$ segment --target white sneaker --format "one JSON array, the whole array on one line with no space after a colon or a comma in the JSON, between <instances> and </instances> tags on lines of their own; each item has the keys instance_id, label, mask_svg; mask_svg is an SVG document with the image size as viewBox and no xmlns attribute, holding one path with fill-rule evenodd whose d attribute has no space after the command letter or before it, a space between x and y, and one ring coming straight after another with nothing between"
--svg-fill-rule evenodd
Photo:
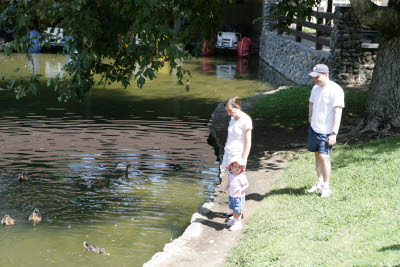
<instances>
[{"instance_id":1,"label":"white sneaker","mask_svg":"<svg viewBox=\"0 0 400 267\"><path fill-rule=\"evenodd\" d=\"M233 224L237 221L233 218L231 219L227 222L227 226L231 227L233 225L235 225Z\"/></svg>"},{"instance_id":2,"label":"white sneaker","mask_svg":"<svg viewBox=\"0 0 400 267\"><path fill-rule=\"evenodd\" d=\"M230 231L234 231L239 230L243 228L241 222L237 221L239 222L235 222L229 229Z\"/></svg>"},{"instance_id":3,"label":"white sneaker","mask_svg":"<svg viewBox=\"0 0 400 267\"><path fill-rule=\"evenodd\" d=\"M234 216L233 215L229 217L229 220L234 219ZM245 218L244 217L244 214L242 211L241 219Z\"/></svg>"},{"instance_id":4,"label":"white sneaker","mask_svg":"<svg viewBox=\"0 0 400 267\"><path fill-rule=\"evenodd\" d=\"M322 188L322 192L321 197L324 198L328 198L330 196L331 192L332 191L328 188L324 188L326 187Z\"/></svg>"},{"instance_id":5,"label":"white sneaker","mask_svg":"<svg viewBox=\"0 0 400 267\"><path fill-rule=\"evenodd\" d=\"M313 187L306 192L311 193L312 193L318 190L322 190L323 188L323 186L318 180L317 183L312 186Z\"/></svg>"}]
</instances>

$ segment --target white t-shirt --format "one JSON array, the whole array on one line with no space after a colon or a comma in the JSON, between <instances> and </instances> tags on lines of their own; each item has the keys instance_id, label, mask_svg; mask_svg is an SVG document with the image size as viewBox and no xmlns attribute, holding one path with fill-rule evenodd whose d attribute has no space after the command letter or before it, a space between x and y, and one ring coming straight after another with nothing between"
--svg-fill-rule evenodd
<instances>
[{"instance_id":1,"label":"white t-shirt","mask_svg":"<svg viewBox=\"0 0 400 267\"><path fill-rule=\"evenodd\" d=\"M230 162L233 156L238 156L242 157L243 152L245 143L245 136L244 132L249 129L253 129L252 122L251 118L244 112L240 111L240 120L236 120L233 116L229 122L228 131L228 137L225 145L224 152L223 161L220 167L223 171Z\"/></svg>"},{"instance_id":2,"label":"white t-shirt","mask_svg":"<svg viewBox=\"0 0 400 267\"><path fill-rule=\"evenodd\" d=\"M333 121L334 117L333 108L336 107L340 107L344 108L344 94L343 90L339 85L332 81L328 81L326 85L322 87L315 85L312 89L309 101L313 103L313 107L311 121L311 126L314 131L321 134L328 134L332 132Z\"/></svg>"},{"instance_id":3,"label":"white t-shirt","mask_svg":"<svg viewBox=\"0 0 400 267\"><path fill-rule=\"evenodd\" d=\"M229 176L230 182L229 186L230 192L230 196L233 197L243 197L245 196L245 192L243 191L241 195L238 194L240 189L246 184L248 183L247 177L243 174L245 173L241 173L238 175L234 173L230 173Z\"/></svg>"}]
</instances>

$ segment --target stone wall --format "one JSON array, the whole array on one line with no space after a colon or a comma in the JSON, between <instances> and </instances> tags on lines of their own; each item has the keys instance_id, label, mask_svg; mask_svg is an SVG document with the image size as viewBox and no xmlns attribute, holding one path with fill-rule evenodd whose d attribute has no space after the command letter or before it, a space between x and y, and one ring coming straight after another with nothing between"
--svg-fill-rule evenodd
<instances>
[{"instance_id":1,"label":"stone wall","mask_svg":"<svg viewBox=\"0 0 400 267\"><path fill-rule=\"evenodd\" d=\"M329 54L323 52L309 47L301 43L298 43L291 39L278 34L277 32L263 32L260 39L260 59L279 72L289 80L297 84L304 85L308 84L311 85L314 81L307 75L317 63L322 63L329 65Z\"/></svg>"},{"instance_id":2,"label":"stone wall","mask_svg":"<svg viewBox=\"0 0 400 267\"><path fill-rule=\"evenodd\" d=\"M260 60L259 63L259 68L258 79L268 84L270 90L273 90L282 86L288 86L297 85L293 81L289 80L283 75L274 69L272 68L262 60Z\"/></svg>"},{"instance_id":3,"label":"stone wall","mask_svg":"<svg viewBox=\"0 0 400 267\"><path fill-rule=\"evenodd\" d=\"M290 80L297 84L306 85L312 85L313 83L308 74L316 64L321 63L328 65L331 71L331 79L343 85L358 84L370 84L376 57L377 45L371 44L363 44L362 28L355 15L350 5L336 5L335 12L334 25L331 36L331 45L330 49L320 50L315 50L314 47L300 42L296 42L292 37L278 34L273 28L275 21L268 17L270 13L270 8L275 0L265 0L264 13L265 20L263 24L263 30L260 39L260 59Z\"/></svg>"},{"instance_id":4,"label":"stone wall","mask_svg":"<svg viewBox=\"0 0 400 267\"><path fill-rule=\"evenodd\" d=\"M331 77L335 80L344 85L355 84L369 84L371 81L373 68L375 64L376 54L377 50L375 45L369 44L363 44L362 27L355 15L354 11L350 5L336 5L334 16L334 25L331 37L331 53L330 57L331 65L333 69Z\"/></svg>"},{"instance_id":5,"label":"stone wall","mask_svg":"<svg viewBox=\"0 0 400 267\"><path fill-rule=\"evenodd\" d=\"M264 15L265 19L263 25L263 30L260 39L260 59L266 63L272 68L279 72L289 80L297 84L305 85L306 84L310 85L314 82L308 76L308 74L316 64L321 63L327 64L329 67L329 53L311 48L301 43L296 42L291 38L278 34L273 28L275 21L269 18L271 5L276 1L270 0L265 0Z\"/></svg>"}]
</instances>

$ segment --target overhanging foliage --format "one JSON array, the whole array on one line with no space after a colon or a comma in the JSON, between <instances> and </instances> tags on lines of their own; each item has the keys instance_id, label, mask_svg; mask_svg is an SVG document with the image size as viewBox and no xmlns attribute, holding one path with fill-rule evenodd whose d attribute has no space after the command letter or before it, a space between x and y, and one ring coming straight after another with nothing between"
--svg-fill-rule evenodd
<instances>
[{"instance_id":1,"label":"overhanging foliage","mask_svg":"<svg viewBox=\"0 0 400 267\"><path fill-rule=\"evenodd\" d=\"M36 29L44 36L42 46L49 46L49 34L43 33L48 27L57 28L62 28L67 39L66 43L71 61L63 67L69 75L48 82L48 86L54 86L58 93L60 102L74 97L81 98L97 83L101 85L118 82L125 88L134 80L140 88L144 85L146 80L156 78L155 74L162 66L164 62L169 62L172 71L175 67L179 85L185 85L189 89L188 80L190 72L176 63L192 57L186 48L193 40L202 38L211 39L220 25L222 18L221 9L233 0L193 1L183 0L57 0L14 0L10 1L2 1L0 19L1 27L13 28L13 40L1 46L7 54L14 52L27 53L29 47L33 46L33 39L27 38L31 30ZM14 80L9 84L9 88L15 90L17 97L21 97L28 93L37 93L39 75L31 77L28 83ZM95 81L94 75L100 75L100 81ZM175 26L177 21L181 26Z\"/></svg>"}]
</instances>

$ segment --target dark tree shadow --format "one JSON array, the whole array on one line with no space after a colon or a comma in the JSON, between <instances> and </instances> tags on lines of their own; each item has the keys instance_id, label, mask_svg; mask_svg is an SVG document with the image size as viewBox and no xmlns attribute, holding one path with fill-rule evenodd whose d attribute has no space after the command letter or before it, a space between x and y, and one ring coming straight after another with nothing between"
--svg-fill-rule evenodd
<instances>
[{"instance_id":1,"label":"dark tree shadow","mask_svg":"<svg viewBox=\"0 0 400 267\"><path fill-rule=\"evenodd\" d=\"M394 250L400 250L400 244L397 244L395 245L383 247L382 248L378 250L378 252L382 252Z\"/></svg>"},{"instance_id":2,"label":"dark tree shadow","mask_svg":"<svg viewBox=\"0 0 400 267\"><path fill-rule=\"evenodd\" d=\"M263 195L256 193L251 193L246 195L246 200L249 200L262 201L263 199L273 195L295 195L297 196L304 195L308 194L306 192L307 187L295 188L287 187L289 188L285 188L274 190L269 191L267 194Z\"/></svg>"}]
</instances>

